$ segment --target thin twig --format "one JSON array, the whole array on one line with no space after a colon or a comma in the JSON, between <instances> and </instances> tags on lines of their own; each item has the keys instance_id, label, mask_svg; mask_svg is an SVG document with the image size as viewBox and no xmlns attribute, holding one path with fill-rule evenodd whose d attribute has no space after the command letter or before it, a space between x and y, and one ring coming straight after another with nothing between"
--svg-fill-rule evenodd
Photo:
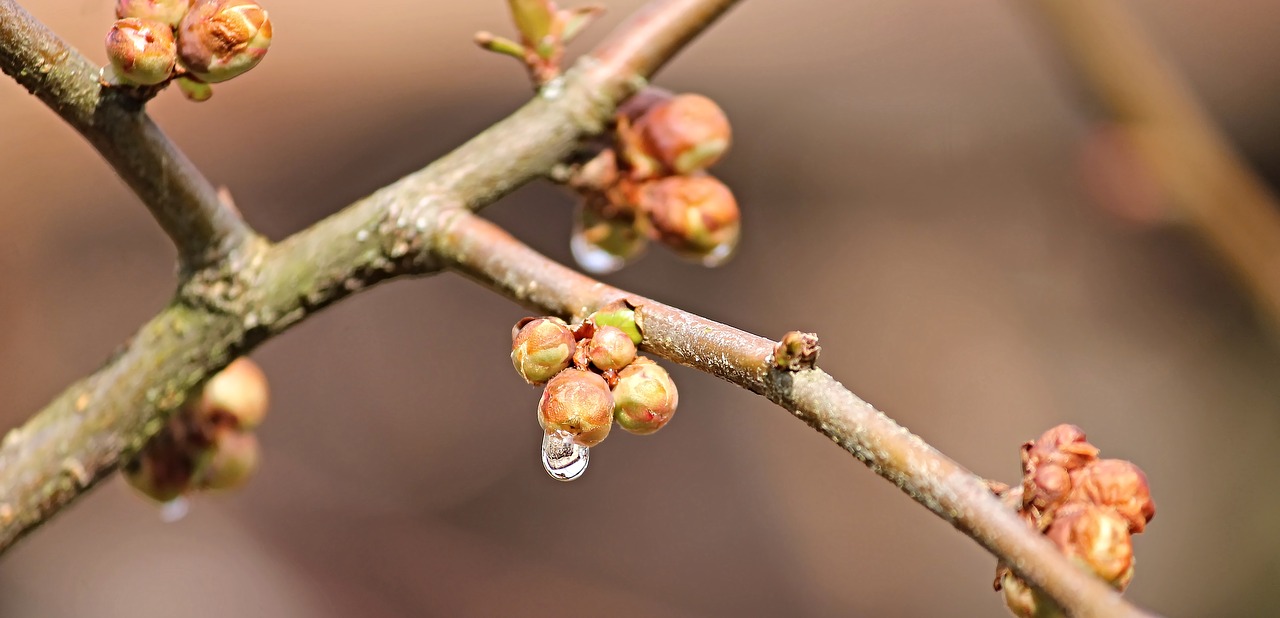
<instances>
[{"instance_id":1,"label":"thin twig","mask_svg":"<svg viewBox=\"0 0 1280 618\"><path fill-rule=\"evenodd\" d=\"M1079 570L1002 506L981 481L852 394L818 369L781 373L767 364L772 342L600 284L545 259L471 213L541 174L569 154L582 137L601 128L620 99L734 1L671 0L658 3L608 41L604 48L519 111L440 160L273 247L249 242L237 270L212 269L184 285L178 297L99 371L71 387L25 425L8 433L0 447L0 550L4 550L96 484L139 449L193 388L232 359L331 303L389 277L433 273L443 261L512 297L547 312L580 315L608 300L624 297L639 303L647 350L750 388L789 409L1011 565L1014 570L1080 616L1142 616L1099 581Z\"/></svg>"},{"instance_id":2,"label":"thin twig","mask_svg":"<svg viewBox=\"0 0 1280 618\"><path fill-rule=\"evenodd\" d=\"M641 347L664 358L714 375L767 397L828 437L880 475L1002 559L1027 580L1034 582L1074 616L1147 616L1124 600L1113 588L1065 559L1047 539L1032 530L994 495L983 480L902 427L817 368L790 372L775 368L769 358L777 343L606 285L560 265L530 249L498 227L474 215L454 216L435 243L445 265L536 311L578 319L620 298L634 306L645 337Z\"/></svg>"},{"instance_id":3,"label":"thin twig","mask_svg":"<svg viewBox=\"0 0 1280 618\"><path fill-rule=\"evenodd\" d=\"M253 235L233 207L220 200L214 187L149 118L140 103L123 92L100 86L98 68L12 0L0 0L0 68L29 90L80 132L138 195L178 249L183 273L189 273L227 257Z\"/></svg>"},{"instance_id":4,"label":"thin twig","mask_svg":"<svg viewBox=\"0 0 1280 618\"><path fill-rule=\"evenodd\" d=\"M1037 0L1026 5L1043 20L1095 103L1121 130L1187 224L1222 258L1273 325L1280 325L1280 202L1246 163L1201 106L1183 78L1161 56L1123 6L1113 0Z\"/></svg>"},{"instance_id":5,"label":"thin twig","mask_svg":"<svg viewBox=\"0 0 1280 618\"><path fill-rule=\"evenodd\" d=\"M707 19L726 10L735 0L668 0L654 3L646 19L623 25L610 39L613 52L579 62L572 71L519 110L439 160L272 247L263 242L246 242L234 260L191 273L168 308L147 323L103 368L73 385L0 443L0 552L47 520L134 455L192 389L231 360L329 304L373 284L396 276L429 274L435 270L428 240L445 219L489 204L528 181L544 175L574 150L582 138L602 129L620 100L634 92L649 74L619 73L633 67L656 69L662 58L632 60L628 54L649 54L645 39L686 41L711 24ZM46 102L94 100L59 111L75 125L87 124L107 140L129 134L94 125L99 91L85 86L90 67L12 2L0 0L0 62ZM202 233L198 228L177 227L175 234ZM183 214L164 210L157 217Z\"/></svg>"}]
</instances>

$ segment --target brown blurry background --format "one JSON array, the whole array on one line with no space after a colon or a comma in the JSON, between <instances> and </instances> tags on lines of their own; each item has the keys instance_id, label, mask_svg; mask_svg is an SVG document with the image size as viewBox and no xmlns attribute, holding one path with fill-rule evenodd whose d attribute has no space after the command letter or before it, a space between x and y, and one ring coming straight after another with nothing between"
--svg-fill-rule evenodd
<instances>
[{"instance_id":1,"label":"brown blurry background","mask_svg":"<svg viewBox=\"0 0 1280 618\"><path fill-rule=\"evenodd\" d=\"M801 328L822 334L824 367L858 393L981 475L1012 481L1018 473L1018 444L1060 421L1081 424L1106 456L1129 458L1147 470L1158 506L1157 519L1137 540L1138 568L1130 596L1155 610L1184 617L1280 614L1280 379L1280 355L1243 296L1195 239L1177 229L1136 227L1105 212L1080 171L1089 127L1043 33L1013 1L745 2L661 74L661 85L713 95L736 123L736 146L717 172L735 188L746 214L741 254L721 270L701 270L659 250L607 281L763 335ZM712 378L678 367L682 410L671 427L649 439L620 434L593 451L591 471L575 484L552 482L538 464L537 394L510 370L507 333L522 309L453 275L388 284L333 307L254 353L271 377L274 408L262 430L265 466L244 492L196 497L189 517L170 525L117 478L93 492L0 560L0 615L7 617L330 616L864 616L1003 615L989 555L781 409ZM214 182L229 186L250 223L277 240L424 164L518 106L530 94L516 63L473 48L475 30L512 31L499 0L366 3L269 0L277 37L267 61L199 106L167 91L149 109ZM89 146L21 88L5 79L0 95L0 427L11 428L101 361L169 298L175 252L154 222ZM1279 174L1280 3L1143 0L1129 3L1246 155L1274 184ZM555 259L567 261L571 200L540 184L522 191L485 212ZM27 0L22 4L97 62L112 13L108 0ZM611 12L580 50L641 3L609 0Z\"/></svg>"}]
</instances>

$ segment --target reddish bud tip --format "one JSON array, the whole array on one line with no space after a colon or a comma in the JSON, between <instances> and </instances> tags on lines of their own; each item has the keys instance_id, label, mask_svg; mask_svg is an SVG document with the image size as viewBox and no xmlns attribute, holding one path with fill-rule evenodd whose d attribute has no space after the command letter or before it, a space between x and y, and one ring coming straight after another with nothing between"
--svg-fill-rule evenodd
<instances>
[{"instance_id":1,"label":"reddish bud tip","mask_svg":"<svg viewBox=\"0 0 1280 618\"><path fill-rule=\"evenodd\" d=\"M516 370L525 381L531 384L542 384L551 379L570 365L577 344L572 332L564 322L555 318L534 318L521 321L513 337L511 360Z\"/></svg>"},{"instance_id":2,"label":"reddish bud tip","mask_svg":"<svg viewBox=\"0 0 1280 618\"><path fill-rule=\"evenodd\" d=\"M105 43L108 59L116 76L137 85L157 85L169 79L175 70L176 45L171 28L167 25L156 21L136 18L127 18L116 21L106 38Z\"/></svg>"},{"instance_id":3,"label":"reddish bud tip","mask_svg":"<svg viewBox=\"0 0 1280 618\"><path fill-rule=\"evenodd\" d=\"M603 371L612 370L616 371L621 370L632 362L636 357L637 350L629 335L618 328L611 326L597 326L587 345L587 353L592 365Z\"/></svg>"},{"instance_id":4,"label":"reddish bud tip","mask_svg":"<svg viewBox=\"0 0 1280 618\"><path fill-rule=\"evenodd\" d=\"M592 372L576 369L566 369L551 379L543 393L538 406L539 423L547 433L564 431L574 436L574 441L582 446L591 447L601 442L608 436L613 420L613 400L608 385L602 377Z\"/></svg>"},{"instance_id":5,"label":"reddish bud tip","mask_svg":"<svg viewBox=\"0 0 1280 618\"><path fill-rule=\"evenodd\" d=\"M656 432L670 421L678 405L678 392L674 382L664 368L644 357L637 357L634 362L618 373L618 382L613 390L614 406L614 418L623 429L634 434L645 435Z\"/></svg>"},{"instance_id":6,"label":"reddish bud tip","mask_svg":"<svg viewBox=\"0 0 1280 618\"><path fill-rule=\"evenodd\" d=\"M730 257L737 244L740 231L740 214L737 202L728 187L712 176L701 175L697 176L673 176L647 182L639 187L637 203L646 218L650 235L686 258L696 260L708 266L720 265Z\"/></svg>"}]
</instances>

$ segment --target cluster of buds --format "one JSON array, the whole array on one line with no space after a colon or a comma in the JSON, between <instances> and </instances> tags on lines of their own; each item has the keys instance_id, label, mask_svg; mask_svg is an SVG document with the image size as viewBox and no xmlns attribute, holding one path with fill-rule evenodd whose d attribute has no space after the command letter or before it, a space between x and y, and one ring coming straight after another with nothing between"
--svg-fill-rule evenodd
<instances>
[{"instance_id":1,"label":"cluster of buds","mask_svg":"<svg viewBox=\"0 0 1280 618\"><path fill-rule=\"evenodd\" d=\"M592 5L569 9L561 9L551 0L508 0L515 24L520 34L520 41L516 42L487 32L480 32L475 35L475 42L485 49L514 57L525 65L534 83L540 87L559 75L566 45L579 34L603 11L602 7Z\"/></svg>"},{"instance_id":2,"label":"cluster of buds","mask_svg":"<svg viewBox=\"0 0 1280 618\"><path fill-rule=\"evenodd\" d=\"M162 429L124 469L125 479L139 492L159 502L170 502L192 491L233 489L242 486L256 470L259 460L259 445L253 430L262 422L268 407L267 381L261 370L249 359L240 357L206 383L199 393L190 397L186 405L171 417Z\"/></svg>"},{"instance_id":3,"label":"cluster of buds","mask_svg":"<svg viewBox=\"0 0 1280 618\"><path fill-rule=\"evenodd\" d=\"M614 271L641 254L650 240L662 243L681 257L712 267L723 263L734 253L740 233L740 210L731 190L705 170L721 159L730 145L731 131L726 115L713 100L698 94L676 94L649 88L629 101L616 115L612 144L575 169L568 182L582 197L572 248L576 259L587 270L598 273Z\"/></svg>"},{"instance_id":4,"label":"cluster of buds","mask_svg":"<svg viewBox=\"0 0 1280 618\"><path fill-rule=\"evenodd\" d=\"M272 38L272 27L266 11L252 0L116 0L116 20L105 40L109 65L102 70L101 82L111 86L158 87L175 80L183 93L192 100L203 101L212 95L210 84L225 81L241 75L256 66L266 54Z\"/></svg>"},{"instance_id":5,"label":"cluster of buds","mask_svg":"<svg viewBox=\"0 0 1280 618\"><path fill-rule=\"evenodd\" d=\"M546 385L538 405L538 422L547 435L558 435L580 447L594 447L607 437L615 422L628 432L644 435L656 432L669 422L677 408L678 394L674 382L665 370L653 361L637 354L637 344L642 340L633 310L622 303L615 303L593 314L580 324L572 326L555 317L524 318L513 328L512 361L517 373L531 385Z\"/></svg>"},{"instance_id":6,"label":"cluster of buds","mask_svg":"<svg viewBox=\"0 0 1280 618\"><path fill-rule=\"evenodd\" d=\"M1144 473L1130 461L1098 458L1099 450L1088 442L1081 428L1064 424L1050 429L1035 441L1025 443L1022 448L1023 481L1020 488L995 487L997 493L1016 500L1019 513L1029 525L1044 534L1066 555L1080 566L1096 574L1119 590L1124 590L1132 579L1134 570L1132 535L1141 533L1154 515L1155 509ZM1052 601L1033 588L1002 564L997 567L996 589L1003 591L1007 606L1019 617L1066 615Z\"/></svg>"}]
</instances>

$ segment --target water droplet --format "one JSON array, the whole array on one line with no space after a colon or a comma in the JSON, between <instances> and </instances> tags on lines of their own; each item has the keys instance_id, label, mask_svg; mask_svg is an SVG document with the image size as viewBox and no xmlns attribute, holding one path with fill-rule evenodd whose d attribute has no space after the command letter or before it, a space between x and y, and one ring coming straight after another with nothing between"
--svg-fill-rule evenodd
<instances>
[{"instance_id":1,"label":"water droplet","mask_svg":"<svg viewBox=\"0 0 1280 618\"><path fill-rule=\"evenodd\" d=\"M727 262L733 255L737 245L736 241L723 243L717 246L705 255L698 261L705 267L717 267Z\"/></svg>"},{"instance_id":2,"label":"water droplet","mask_svg":"<svg viewBox=\"0 0 1280 618\"><path fill-rule=\"evenodd\" d=\"M589 449L572 441L572 435L564 430L544 435L542 447L542 461L545 469L552 478L561 481L573 481L582 476L588 466L589 460Z\"/></svg>"},{"instance_id":3,"label":"water droplet","mask_svg":"<svg viewBox=\"0 0 1280 618\"><path fill-rule=\"evenodd\" d=\"M643 254L649 241L637 230L631 222L604 219L598 214L587 208L580 206L574 220L574 228L570 243L570 247L576 262L586 271L593 274L606 274L617 271Z\"/></svg>"},{"instance_id":4,"label":"water droplet","mask_svg":"<svg viewBox=\"0 0 1280 618\"><path fill-rule=\"evenodd\" d=\"M179 521L186 517L190 510L190 501L184 496L180 496L176 498L160 505L160 518L163 523L174 523Z\"/></svg>"},{"instance_id":5,"label":"water droplet","mask_svg":"<svg viewBox=\"0 0 1280 618\"><path fill-rule=\"evenodd\" d=\"M586 271L593 274L606 274L614 272L622 268L628 262L625 258L617 256L589 242L582 233L575 233L571 238L570 247L575 261Z\"/></svg>"}]
</instances>

